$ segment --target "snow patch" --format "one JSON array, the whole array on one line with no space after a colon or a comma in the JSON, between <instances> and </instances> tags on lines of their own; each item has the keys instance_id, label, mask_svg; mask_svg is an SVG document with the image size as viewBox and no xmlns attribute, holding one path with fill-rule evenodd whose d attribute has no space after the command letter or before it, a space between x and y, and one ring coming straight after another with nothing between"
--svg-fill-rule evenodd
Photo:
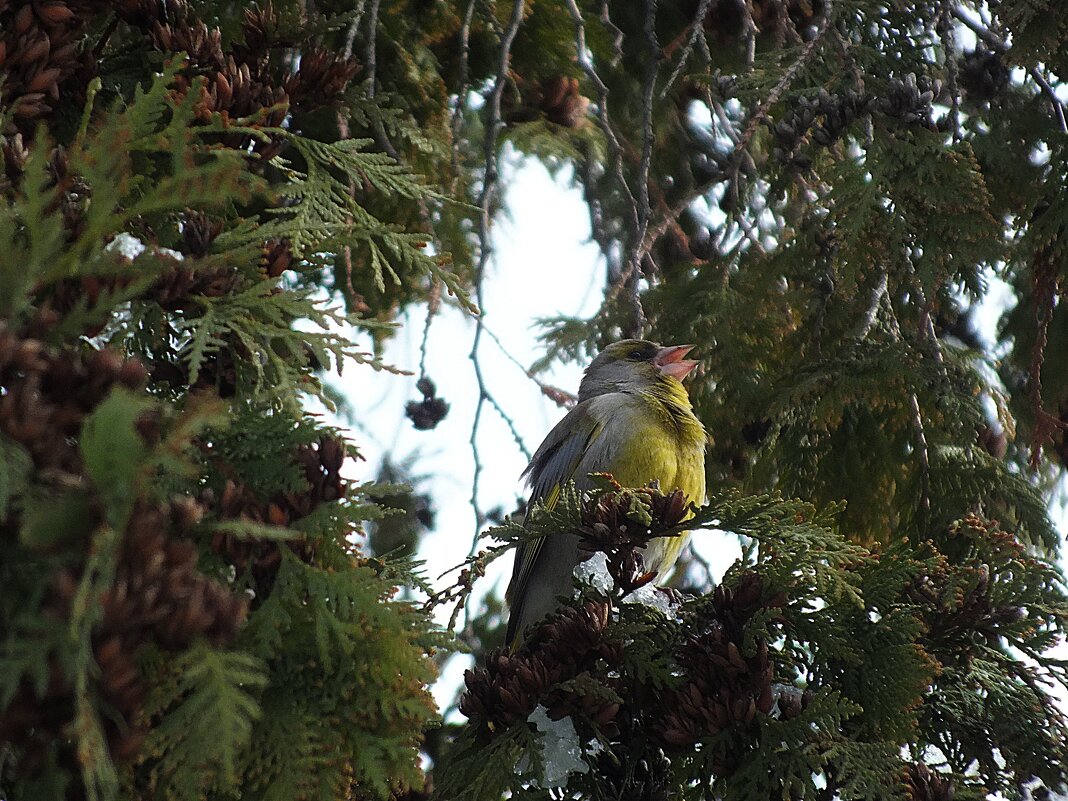
<instances>
[{"instance_id":1,"label":"snow patch","mask_svg":"<svg viewBox=\"0 0 1068 801\"><path fill-rule=\"evenodd\" d=\"M680 605L677 597L656 587L652 582L633 591L622 599L622 603L635 603L645 605L657 609L669 619L675 619Z\"/></svg>"},{"instance_id":2,"label":"snow patch","mask_svg":"<svg viewBox=\"0 0 1068 801\"><path fill-rule=\"evenodd\" d=\"M537 729L541 734L538 745L542 774L534 779L535 786L545 789L566 787L568 776L573 773L585 773L589 771L589 766L582 758L582 750L574 724L569 716L556 721L549 718L545 706L539 705L527 718L528 722L534 723ZM530 772L532 768L532 761L528 753L523 755L516 764L516 771L521 774Z\"/></svg>"},{"instance_id":3,"label":"snow patch","mask_svg":"<svg viewBox=\"0 0 1068 801\"><path fill-rule=\"evenodd\" d=\"M590 558L579 563L574 569L573 574L581 583L586 584L603 593L608 594L614 588L614 582L608 571L606 554L602 552L595 552Z\"/></svg>"}]
</instances>

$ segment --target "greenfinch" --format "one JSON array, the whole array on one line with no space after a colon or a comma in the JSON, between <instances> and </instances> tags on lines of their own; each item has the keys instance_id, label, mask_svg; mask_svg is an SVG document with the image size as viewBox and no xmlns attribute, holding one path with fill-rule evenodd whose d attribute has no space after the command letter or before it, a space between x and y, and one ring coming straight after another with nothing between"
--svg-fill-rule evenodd
<instances>
[{"instance_id":1,"label":"greenfinch","mask_svg":"<svg viewBox=\"0 0 1068 801\"><path fill-rule=\"evenodd\" d=\"M647 340L621 340L606 347L589 365L581 382L576 406L553 428L537 450L524 473L531 488L530 502L552 508L569 480L581 491L591 487L589 474L608 472L623 486L642 487L655 480L663 492L682 491L689 502L704 502L706 432L694 413L682 381L698 363L684 358L694 346L686 345L663 347ZM574 567L585 558L577 538L563 534L530 541L518 547L507 597L511 611L506 641L512 645L528 626L544 617L571 593ZM685 545L687 536L651 540L643 554L646 569L665 578Z\"/></svg>"}]
</instances>

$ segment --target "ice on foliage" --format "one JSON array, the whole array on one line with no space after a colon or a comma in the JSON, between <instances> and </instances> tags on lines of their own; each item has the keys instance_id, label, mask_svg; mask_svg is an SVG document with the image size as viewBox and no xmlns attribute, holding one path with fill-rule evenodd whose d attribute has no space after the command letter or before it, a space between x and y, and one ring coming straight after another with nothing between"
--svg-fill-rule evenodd
<instances>
[{"instance_id":1,"label":"ice on foliage","mask_svg":"<svg viewBox=\"0 0 1068 801\"><path fill-rule=\"evenodd\" d=\"M134 235L127 232L123 232L116 235L104 250L111 252L116 252L130 261L134 261L148 249L147 245ZM152 252L163 254L178 260L184 260L184 255L174 249L155 247Z\"/></svg>"},{"instance_id":2,"label":"ice on foliage","mask_svg":"<svg viewBox=\"0 0 1068 801\"><path fill-rule=\"evenodd\" d=\"M590 558L581 562L574 568L573 575L583 583L591 586L596 590L607 593L613 588L614 582L608 571L606 554L602 552L595 552Z\"/></svg>"},{"instance_id":3,"label":"ice on foliage","mask_svg":"<svg viewBox=\"0 0 1068 801\"><path fill-rule=\"evenodd\" d=\"M544 789L559 788L566 786L568 776L574 773L585 773L589 771L589 767L582 757L582 748L572 719L568 716L556 721L549 718L545 707L540 705L529 715L527 720L535 725L540 735L538 739L538 748L541 766L541 775L535 778L534 784ZM532 770L532 761L529 754L524 754L516 765L516 771L522 775Z\"/></svg>"},{"instance_id":4,"label":"ice on foliage","mask_svg":"<svg viewBox=\"0 0 1068 801\"><path fill-rule=\"evenodd\" d=\"M614 582L608 571L606 554L597 551L591 557L577 565L574 570L574 575L581 583L608 595L614 588ZM623 603L636 603L656 608L669 618L675 618L679 603L671 595L660 590L651 583L645 585L630 593L622 599Z\"/></svg>"},{"instance_id":5,"label":"ice on foliage","mask_svg":"<svg viewBox=\"0 0 1068 801\"><path fill-rule=\"evenodd\" d=\"M676 618L679 604L676 598L656 587L652 582L635 590L623 598L623 603L637 603L652 607L662 612L668 619Z\"/></svg>"}]
</instances>

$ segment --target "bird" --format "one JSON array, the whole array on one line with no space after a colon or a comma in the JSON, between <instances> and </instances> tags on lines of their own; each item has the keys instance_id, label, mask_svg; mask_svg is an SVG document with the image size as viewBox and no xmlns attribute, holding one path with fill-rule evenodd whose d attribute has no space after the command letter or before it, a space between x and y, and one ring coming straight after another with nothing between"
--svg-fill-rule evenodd
<instances>
[{"instance_id":1,"label":"bird","mask_svg":"<svg viewBox=\"0 0 1068 801\"><path fill-rule=\"evenodd\" d=\"M655 481L663 492L682 491L690 504L704 502L706 430L694 413L683 380L699 363L685 358L694 345L662 346L649 340L627 339L608 344L590 363L580 383L577 403L553 428L535 452L523 474L530 487L528 510L536 503L552 509L568 481L573 481L580 492L592 486L591 473L610 473L621 486L644 487ZM514 650L526 629L559 606L559 597L571 594L573 569L589 554L580 553L578 538L564 534L527 541L517 548L511 580L506 595L510 610L506 641ZM646 569L665 578L685 545L689 535L651 540L642 553Z\"/></svg>"}]
</instances>

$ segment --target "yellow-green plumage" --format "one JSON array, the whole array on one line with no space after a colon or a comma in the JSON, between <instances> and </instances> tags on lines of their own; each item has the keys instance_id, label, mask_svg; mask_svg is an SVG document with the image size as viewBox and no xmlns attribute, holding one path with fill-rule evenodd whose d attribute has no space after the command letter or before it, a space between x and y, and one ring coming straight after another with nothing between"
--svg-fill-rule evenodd
<instances>
[{"instance_id":1,"label":"yellow-green plumage","mask_svg":"<svg viewBox=\"0 0 1068 801\"><path fill-rule=\"evenodd\" d=\"M666 493L680 488L691 502L703 503L705 492L704 455L706 436L703 427L694 415L685 388L675 375L685 376L695 363L681 360L688 347L666 348L642 340L625 340L608 346L589 367L580 388L578 405L552 430L535 454L527 471L531 487L531 500L553 505L566 481L575 481L580 490L589 486L589 473L609 471L622 486L642 487L655 480ZM557 606L557 597L570 594L572 572L582 557L575 538L563 533L559 538L547 537L519 548L508 594L511 609L508 642ZM686 542L686 537L654 539L644 552L646 567L666 577Z\"/></svg>"}]
</instances>

